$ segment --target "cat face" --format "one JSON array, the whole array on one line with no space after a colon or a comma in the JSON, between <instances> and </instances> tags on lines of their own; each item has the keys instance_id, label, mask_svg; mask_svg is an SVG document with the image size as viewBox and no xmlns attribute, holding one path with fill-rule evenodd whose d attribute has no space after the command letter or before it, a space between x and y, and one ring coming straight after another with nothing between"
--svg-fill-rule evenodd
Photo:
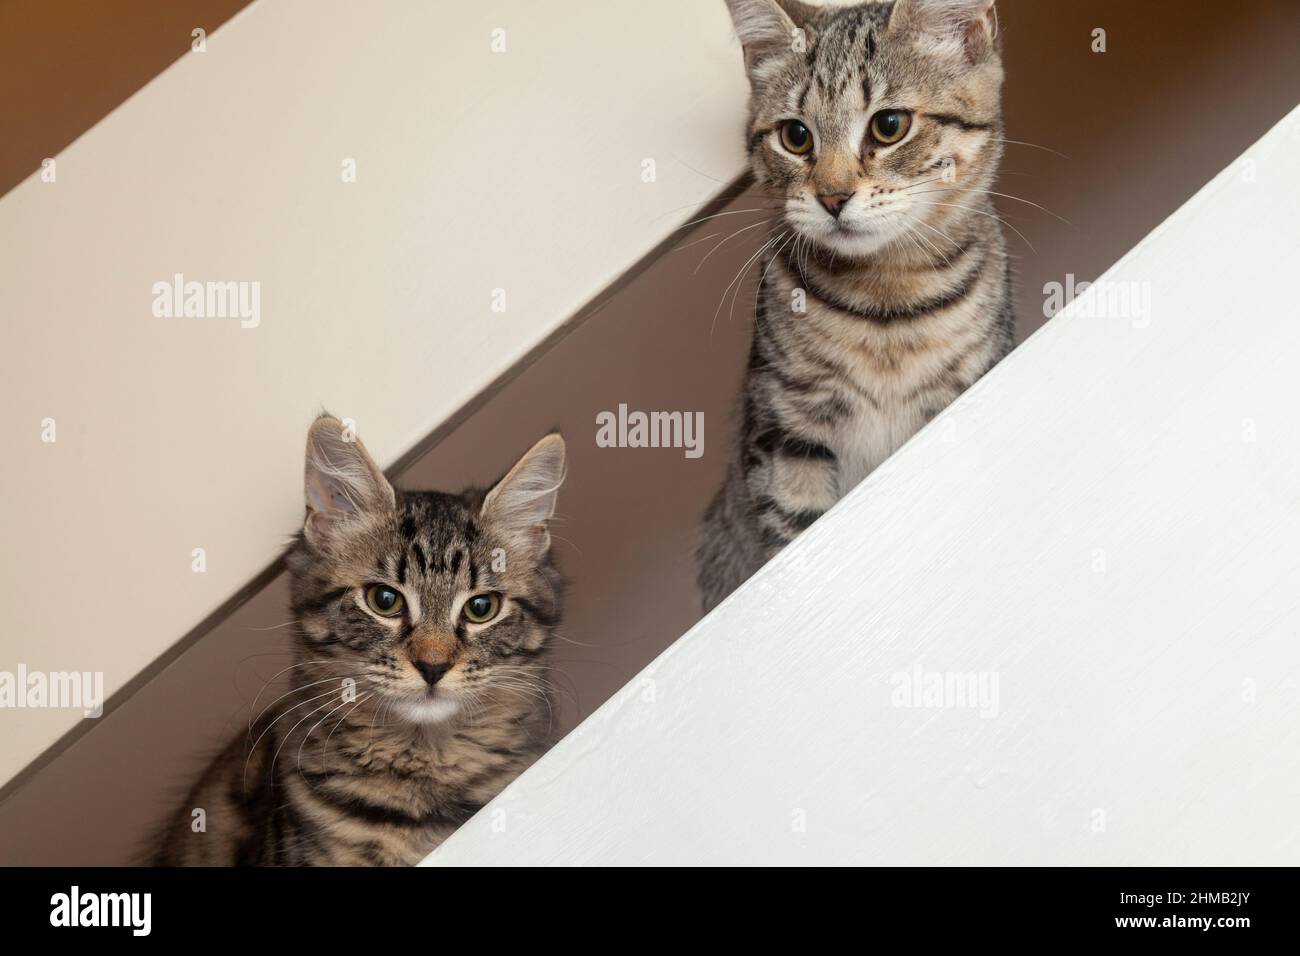
<instances>
[{"instance_id":1,"label":"cat face","mask_svg":"<svg viewBox=\"0 0 1300 956\"><path fill-rule=\"evenodd\" d=\"M440 722L500 691L530 686L528 677L559 616L559 580L550 560L548 526L564 471L565 447L558 434L541 439L488 493L395 492L357 439L335 418L321 417L309 432L306 468L307 517L301 539L289 558L294 609L305 643L304 658L321 662L305 669L302 681L323 680L320 691L331 692L339 679L352 678L357 698L366 696L394 717L414 723Z\"/></svg>"},{"instance_id":2,"label":"cat face","mask_svg":"<svg viewBox=\"0 0 1300 956\"><path fill-rule=\"evenodd\" d=\"M751 84L750 159L755 178L780 202L785 224L795 235L837 255L863 257L895 243L923 249L945 231L944 224L963 215L955 204L971 205L970 196L990 187L1001 152L1000 92L1002 72L992 0L905 0L866 3L851 7L813 6L793 0L727 0L743 47Z\"/></svg>"}]
</instances>

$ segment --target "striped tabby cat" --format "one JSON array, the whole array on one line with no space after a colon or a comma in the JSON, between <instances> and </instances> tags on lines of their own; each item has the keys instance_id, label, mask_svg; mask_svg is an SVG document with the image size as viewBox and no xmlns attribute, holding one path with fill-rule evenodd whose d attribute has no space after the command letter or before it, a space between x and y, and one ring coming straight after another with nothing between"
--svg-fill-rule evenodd
<instances>
[{"instance_id":1,"label":"striped tabby cat","mask_svg":"<svg viewBox=\"0 0 1300 956\"><path fill-rule=\"evenodd\" d=\"M548 526L564 471L565 445L558 434L541 439L488 493L395 492L361 444L334 418L320 417L309 430L306 461L306 522L287 557L295 622L293 689L215 759L166 827L156 862L165 865L403 865L417 862L533 761L547 740L550 707L540 659L559 617L560 581L550 559ZM202 810L206 829L196 833L197 810Z\"/></svg>"},{"instance_id":2,"label":"striped tabby cat","mask_svg":"<svg viewBox=\"0 0 1300 956\"><path fill-rule=\"evenodd\" d=\"M764 253L751 356L741 396L742 421L725 482L706 513L699 557L699 580L706 610L713 607L1002 358L1011 349L1013 330L1008 260L991 192L1003 148L1000 95L1003 76L992 0L904 0L822 8L793 0L728 0L752 86L748 143L751 168L780 222Z\"/></svg>"}]
</instances>

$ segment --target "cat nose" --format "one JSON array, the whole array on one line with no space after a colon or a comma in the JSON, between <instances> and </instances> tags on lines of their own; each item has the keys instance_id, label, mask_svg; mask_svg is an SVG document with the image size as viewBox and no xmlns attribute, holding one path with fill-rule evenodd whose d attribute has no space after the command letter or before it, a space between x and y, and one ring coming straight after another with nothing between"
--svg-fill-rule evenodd
<instances>
[{"instance_id":1,"label":"cat nose","mask_svg":"<svg viewBox=\"0 0 1300 956\"><path fill-rule=\"evenodd\" d=\"M853 194L849 193L834 193L832 194L819 194L817 198L831 216L838 219L844 205L851 199Z\"/></svg>"},{"instance_id":2,"label":"cat nose","mask_svg":"<svg viewBox=\"0 0 1300 956\"><path fill-rule=\"evenodd\" d=\"M420 660L415 660L414 665L430 687L436 685L439 681L451 668L450 663L436 663Z\"/></svg>"}]
</instances>

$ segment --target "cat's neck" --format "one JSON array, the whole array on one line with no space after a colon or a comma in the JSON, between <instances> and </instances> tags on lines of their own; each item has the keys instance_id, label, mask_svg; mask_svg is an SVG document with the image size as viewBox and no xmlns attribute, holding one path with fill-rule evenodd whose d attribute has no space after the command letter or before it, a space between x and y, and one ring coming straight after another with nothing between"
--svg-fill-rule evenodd
<instances>
[{"instance_id":1,"label":"cat's neck","mask_svg":"<svg viewBox=\"0 0 1300 956\"><path fill-rule=\"evenodd\" d=\"M539 707L544 718L548 707L534 695L509 689L497 689L478 693L471 702L461 702L455 711L442 719L414 720L403 716L382 699L371 699L347 715L335 737L341 735L353 749L363 749L382 761L385 755L421 751L427 752L434 763L450 741L469 741L489 738L534 720Z\"/></svg>"},{"instance_id":2,"label":"cat's neck","mask_svg":"<svg viewBox=\"0 0 1300 956\"><path fill-rule=\"evenodd\" d=\"M917 304L938 299L960 288L963 282L977 273L991 245L1001 241L994 216L979 209L980 215L969 213L953 217L931 236L924 237L914 234L897 239L863 257L849 257L820 246L806 244L783 251L781 258L794 284L816 300L852 311L882 314L914 311Z\"/></svg>"}]
</instances>

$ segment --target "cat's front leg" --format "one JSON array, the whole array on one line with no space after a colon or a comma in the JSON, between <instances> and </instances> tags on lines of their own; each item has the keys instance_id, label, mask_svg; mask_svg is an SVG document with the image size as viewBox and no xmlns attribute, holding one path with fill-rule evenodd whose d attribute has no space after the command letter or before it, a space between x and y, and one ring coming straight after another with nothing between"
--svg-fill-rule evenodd
<instances>
[{"instance_id":1,"label":"cat's front leg","mask_svg":"<svg viewBox=\"0 0 1300 956\"><path fill-rule=\"evenodd\" d=\"M825 512L836 501L837 457L826 444L791 426L773 424L773 417L758 412L752 398L745 401L745 417L726 480L706 512L697 559L698 582L705 612L709 611ZM757 424L763 418L768 424Z\"/></svg>"},{"instance_id":2,"label":"cat's front leg","mask_svg":"<svg viewBox=\"0 0 1300 956\"><path fill-rule=\"evenodd\" d=\"M747 441L746 484L749 489L754 523L765 561L774 556L827 511L837 499L837 456L830 446L815 438L781 424L772 424L756 431Z\"/></svg>"}]
</instances>

